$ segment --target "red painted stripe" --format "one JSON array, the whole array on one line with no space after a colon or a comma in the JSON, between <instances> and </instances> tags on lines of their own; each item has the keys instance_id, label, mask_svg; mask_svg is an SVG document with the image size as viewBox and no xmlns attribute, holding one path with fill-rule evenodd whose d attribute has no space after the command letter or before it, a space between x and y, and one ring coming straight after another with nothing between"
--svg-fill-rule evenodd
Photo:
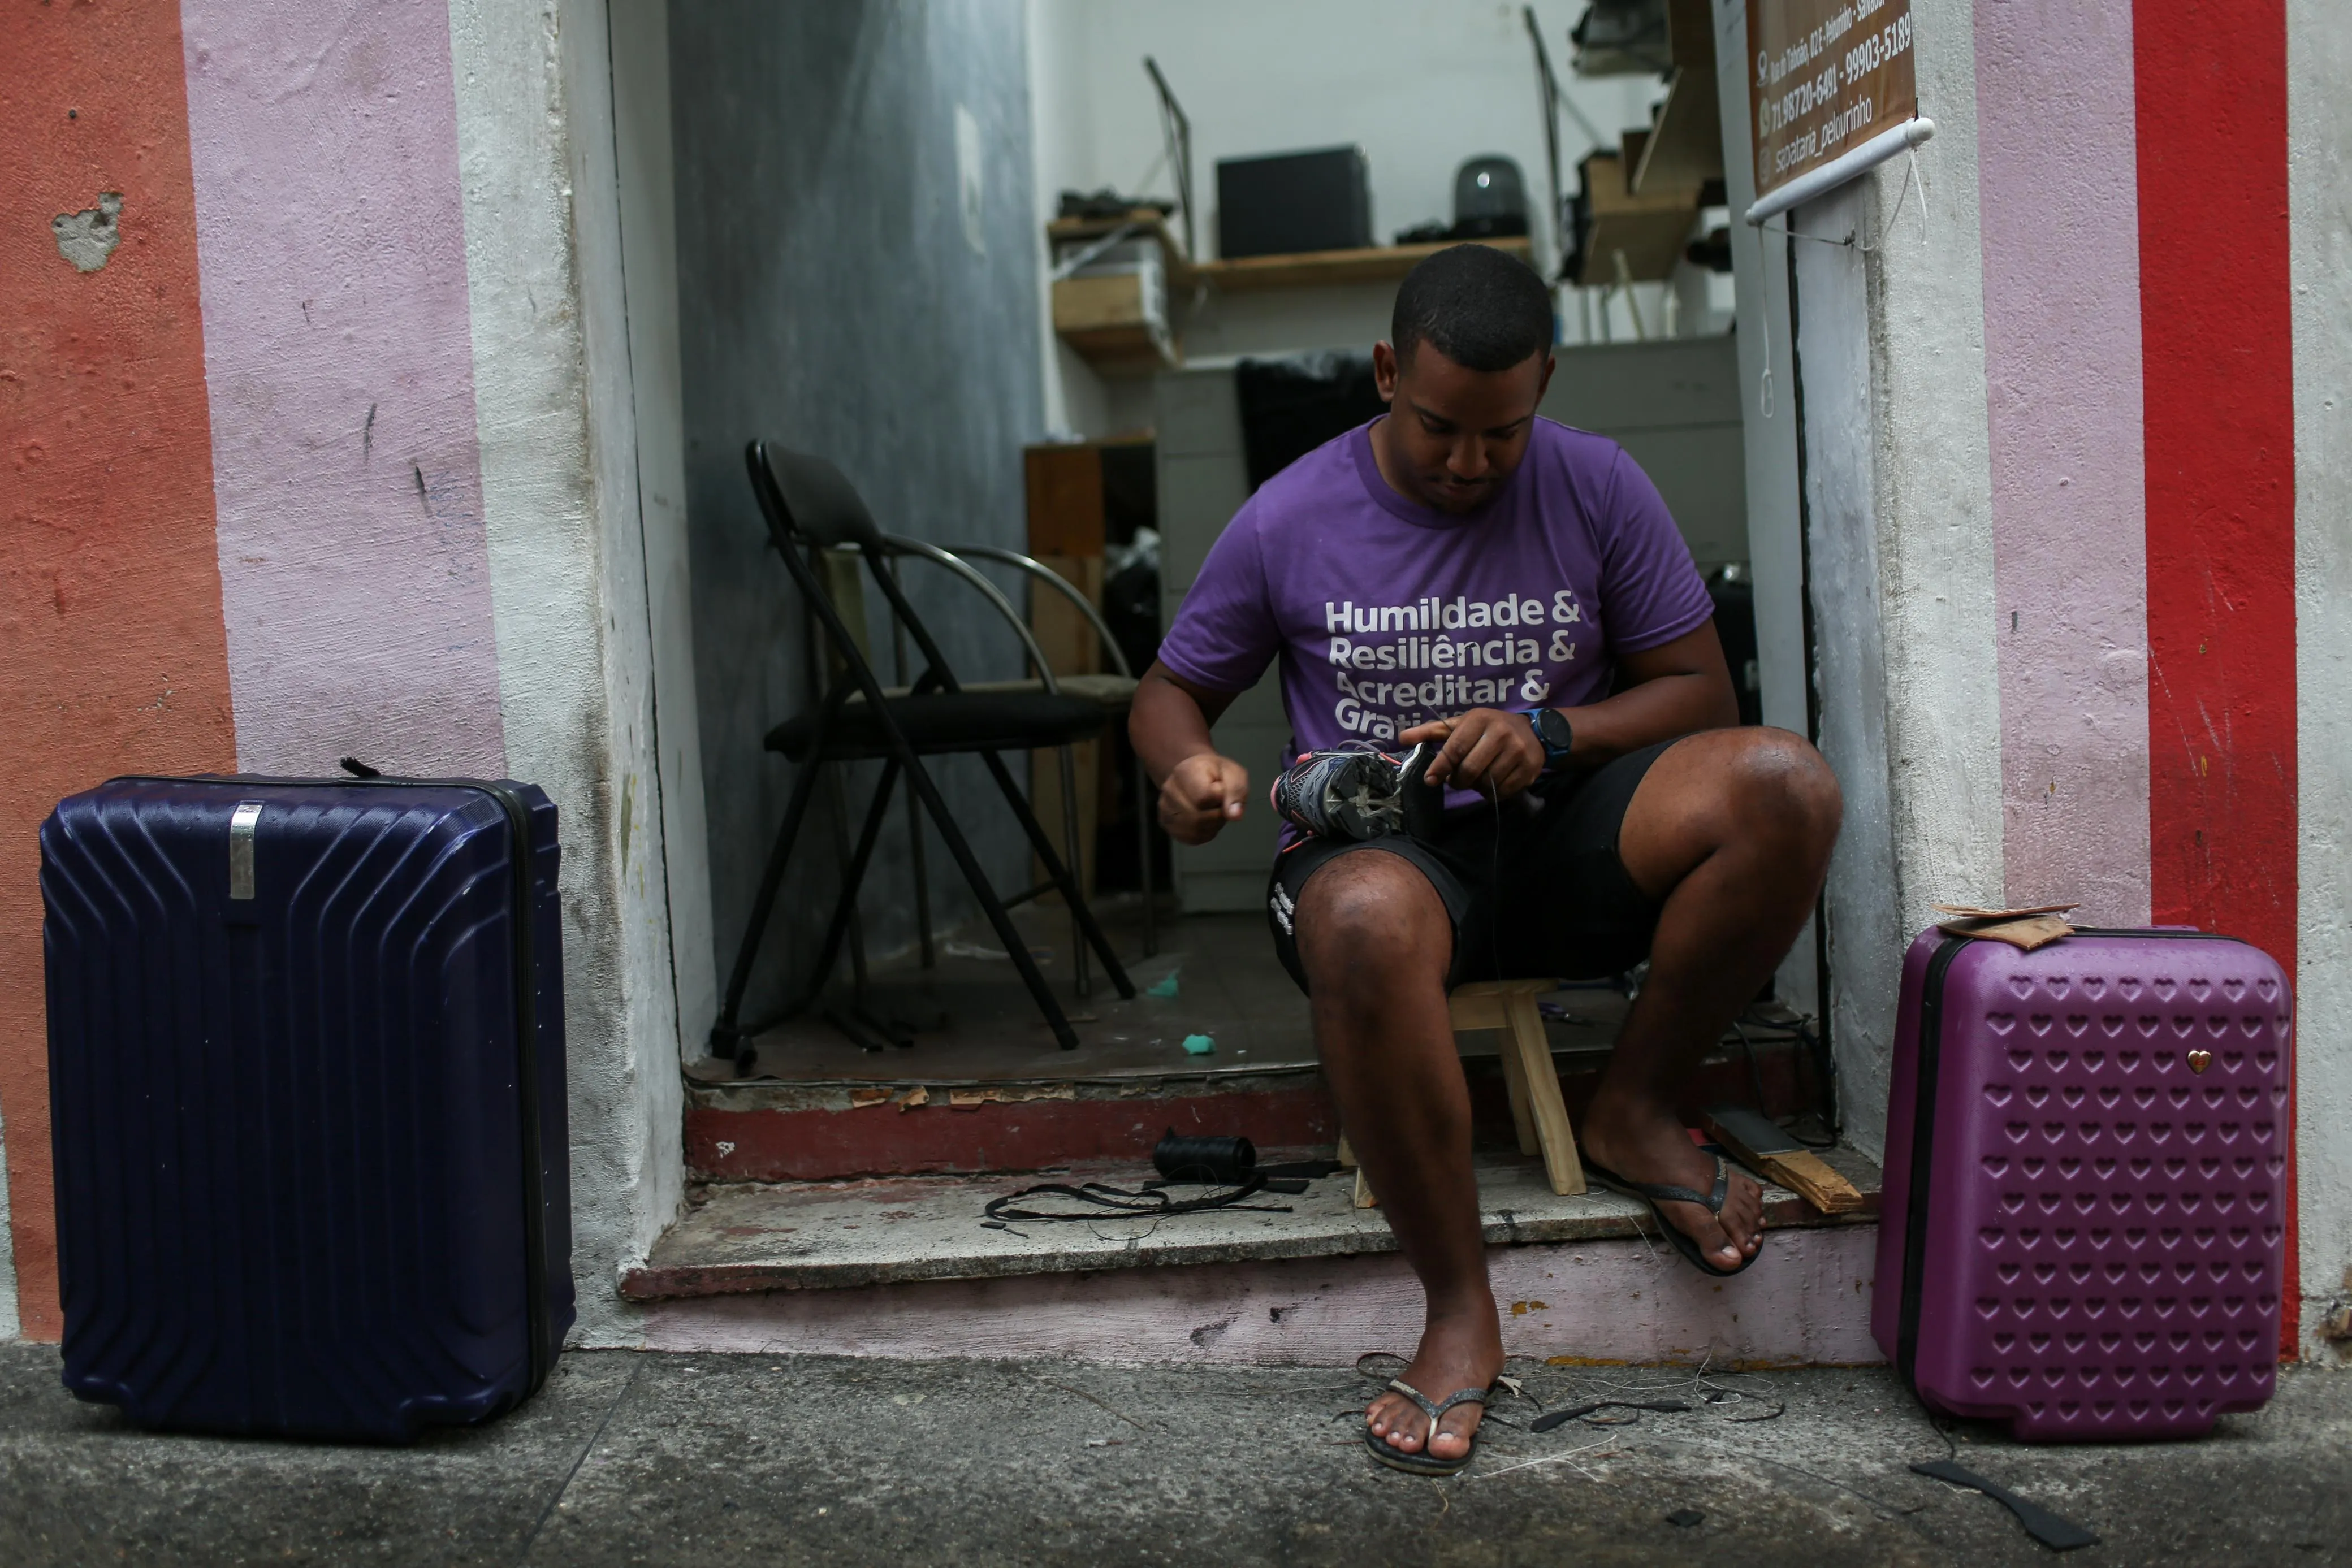
<instances>
[{"instance_id":1,"label":"red painted stripe","mask_svg":"<svg viewBox=\"0 0 2352 1568\"><path fill-rule=\"evenodd\" d=\"M937 1103L909 1112L884 1105L847 1111L732 1111L694 1106L686 1113L686 1154L690 1173L700 1180L820 1180L887 1174L1030 1171L1077 1162L1111 1159L1149 1163L1151 1149L1170 1126L1187 1135L1243 1135L1269 1149L1334 1143L1339 1134L1336 1109L1320 1086L1273 1092L1183 1097L1024 1102L956 1108L946 1105L946 1091L933 1091Z\"/></svg>"},{"instance_id":2,"label":"red painted stripe","mask_svg":"<svg viewBox=\"0 0 2352 1568\"><path fill-rule=\"evenodd\" d=\"M1320 1084L1284 1090L1094 1100L1037 1101L953 1107L941 1089L920 1109L903 1112L887 1104L850 1110L727 1109L690 1105L686 1113L686 1155L692 1179L725 1181L825 1180L889 1175L1030 1171L1093 1159L1149 1163L1153 1146L1169 1126L1187 1134L1244 1135L1267 1150L1332 1144L1339 1130L1336 1106ZM1794 1050L1769 1045L1760 1051L1754 1080L1743 1061L1726 1057L1701 1063L1682 1086L1681 1115L1695 1124L1702 1106L1747 1102L1759 1080L1773 1114L1811 1103L1811 1088ZM1511 1147L1515 1131L1497 1062L1485 1058L1468 1069L1475 1136L1486 1147ZM1573 1122L1580 1123L1599 1083L1600 1069L1588 1066L1562 1072L1562 1092Z\"/></svg>"},{"instance_id":3,"label":"red painted stripe","mask_svg":"<svg viewBox=\"0 0 2352 1568\"><path fill-rule=\"evenodd\" d=\"M2135 8L2148 576L2152 887L2155 921L2192 924L2252 940L2294 974L2297 906L2294 454L2284 0L2143 0ZM2281 1351L2292 1356L2298 1347L2299 1291L2291 1097L2286 1112L2287 1220Z\"/></svg>"},{"instance_id":4,"label":"red painted stripe","mask_svg":"<svg viewBox=\"0 0 2352 1568\"><path fill-rule=\"evenodd\" d=\"M0 642L7 651L0 708L7 760L0 774L0 1117L5 1116L12 1226L24 1333L46 1341L59 1337L43 1007L37 826L58 799L121 771L234 770L236 758L216 547L189 136L177 6L18 5L0 9ZM52 218L94 207L106 191L121 193L120 245L99 271L77 272L51 237Z\"/></svg>"}]
</instances>

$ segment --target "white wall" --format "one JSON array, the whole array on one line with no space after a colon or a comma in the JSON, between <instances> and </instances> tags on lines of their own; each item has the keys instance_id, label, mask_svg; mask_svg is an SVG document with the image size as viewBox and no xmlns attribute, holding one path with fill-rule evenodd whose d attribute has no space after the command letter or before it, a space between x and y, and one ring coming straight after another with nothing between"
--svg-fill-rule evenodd
<instances>
[{"instance_id":1,"label":"white wall","mask_svg":"<svg viewBox=\"0 0 2352 1568\"><path fill-rule=\"evenodd\" d=\"M0 1341L14 1339L21 1333L16 1274L13 1260L13 1231L5 1218L10 1212L7 1206L7 1181L4 1127L0 1129Z\"/></svg>"},{"instance_id":2,"label":"white wall","mask_svg":"<svg viewBox=\"0 0 2352 1568\"><path fill-rule=\"evenodd\" d=\"M1494 152L1513 157L1527 181L1541 267L1552 270L1543 126L1532 47L1517 4L1429 5L1401 0L1028 0L1038 224L1052 216L1061 190L1114 186L1127 194L1172 195L1176 183L1162 162L1158 99L1140 61L1155 57L1192 122L1198 253L1215 255L1215 166L1218 159L1357 142L1369 160L1374 238L1384 245L1400 230L1430 220L1451 222L1454 172L1465 158ZM1386 333L1394 285L1391 285L1174 300L1189 361L1370 343ZM1148 382L1103 381L1054 338L1046 328L1047 425L1098 434L1149 418ZM1570 74L1568 31L1584 9L1580 0L1542 0L1534 7L1567 92L1612 146L1622 130L1646 125L1662 84L1646 76L1584 81ZM1569 116L1561 116L1563 191L1575 189L1575 164L1593 145ZM1637 285L1652 332L1660 329L1664 286ZM1611 305L1617 339L1633 337L1632 321L1622 302ZM1572 305L1564 311L1569 338L1579 339L1582 314Z\"/></svg>"},{"instance_id":3,"label":"white wall","mask_svg":"<svg viewBox=\"0 0 2352 1568\"><path fill-rule=\"evenodd\" d=\"M1976 145L1972 11L1965 0L1915 0L1922 109L1940 129L1919 154L1911 196L1896 205L1915 171L1901 159L1793 211L1797 379L1823 749L1846 787L1847 821L1826 892L1832 983L1830 1004L1847 1133L1868 1153L1880 1149L1901 956L1910 936L1929 923L1932 903L1998 900L2004 893L1999 687L1990 639L1994 606Z\"/></svg>"},{"instance_id":4,"label":"white wall","mask_svg":"<svg viewBox=\"0 0 2352 1568\"><path fill-rule=\"evenodd\" d=\"M2352 1294L2352 102L2343 85L2352 78L2352 29L2346 28L2338 0L2289 0L2289 162L2296 476L2299 896L2296 1052L2299 1227L2305 1354L2336 1360L2345 1349L2324 1339L2326 1312Z\"/></svg>"},{"instance_id":5,"label":"white wall","mask_svg":"<svg viewBox=\"0 0 2352 1568\"><path fill-rule=\"evenodd\" d=\"M695 676L687 521L668 38L667 0L609 0L620 259L626 315L627 402L635 424L637 507L642 518L644 572L651 643L658 811L653 816L661 841L679 1032L687 1056L698 1056L719 1006L700 733ZM648 861L642 856L624 872L645 878Z\"/></svg>"},{"instance_id":6,"label":"white wall","mask_svg":"<svg viewBox=\"0 0 2352 1568\"><path fill-rule=\"evenodd\" d=\"M1763 722L1808 736L1811 724L1803 606L1804 570L1798 492L1797 423L1793 404L1788 243L1782 235L1735 222L1731 226L1751 574L1754 586ZM1724 128L1726 181L1730 213L1741 213L1755 200L1745 0L1715 0L1720 118ZM1776 994L1800 1012L1820 1016L1817 934L1810 923L1777 972Z\"/></svg>"},{"instance_id":7,"label":"white wall","mask_svg":"<svg viewBox=\"0 0 2352 1568\"><path fill-rule=\"evenodd\" d=\"M683 1179L677 1007L669 963L652 716L652 661L623 309L607 23L602 0L535 7L452 0L451 15L482 473L509 767L564 802L562 883L575 1276L583 1343L626 1343L632 1333L614 1286L618 1270L641 1258L677 1208Z\"/></svg>"}]
</instances>

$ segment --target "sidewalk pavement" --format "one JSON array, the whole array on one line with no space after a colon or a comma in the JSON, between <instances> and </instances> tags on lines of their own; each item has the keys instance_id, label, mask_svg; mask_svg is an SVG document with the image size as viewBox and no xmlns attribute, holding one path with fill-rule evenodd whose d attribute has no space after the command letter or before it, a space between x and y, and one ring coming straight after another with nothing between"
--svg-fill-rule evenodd
<instances>
[{"instance_id":1,"label":"sidewalk pavement","mask_svg":"<svg viewBox=\"0 0 2352 1568\"><path fill-rule=\"evenodd\" d=\"M0 1563L17 1568L89 1563L825 1564L1433 1563L1986 1564L2053 1561L1994 1501L1910 1473L1910 1462L1948 1457L2099 1533L2104 1542L2066 1555L2068 1568L2149 1563L2352 1563L2352 1376L2290 1369L2273 1405L2190 1445L2026 1448L1988 1426L1938 1432L1884 1368L1697 1375L1687 1370L1517 1364L1509 1370L1549 1409L1610 1396L1690 1406L1531 1433L1534 1403L1502 1399L1468 1478L1435 1483L1376 1468L1362 1452L1357 1414L1375 1385L1345 1370L1149 1368L1044 1363L933 1363L614 1353L572 1353L527 1407L486 1430L436 1433L406 1450L149 1435L62 1393L53 1348L0 1343Z\"/></svg>"}]
</instances>

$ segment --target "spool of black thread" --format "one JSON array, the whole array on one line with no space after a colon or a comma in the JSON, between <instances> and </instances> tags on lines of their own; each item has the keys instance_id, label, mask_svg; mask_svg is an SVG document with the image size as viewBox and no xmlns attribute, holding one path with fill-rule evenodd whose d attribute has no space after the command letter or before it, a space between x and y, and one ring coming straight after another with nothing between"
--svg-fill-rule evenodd
<instances>
[{"instance_id":1,"label":"spool of black thread","mask_svg":"<svg viewBox=\"0 0 2352 1568\"><path fill-rule=\"evenodd\" d=\"M1171 1127L1155 1147L1152 1163L1165 1181L1214 1185L1237 1185L1248 1179L1256 1168L1255 1150L1249 1138L1237 1136L1181 1136Z\"/></svg>"}]
</instances>

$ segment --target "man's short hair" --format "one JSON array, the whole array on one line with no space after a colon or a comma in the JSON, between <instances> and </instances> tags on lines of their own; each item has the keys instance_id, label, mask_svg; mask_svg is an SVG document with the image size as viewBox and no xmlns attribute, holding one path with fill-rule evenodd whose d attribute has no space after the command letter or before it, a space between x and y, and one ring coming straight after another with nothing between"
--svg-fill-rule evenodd
<instances>
[{"instance_id":1,"label":"man's short hair","mask_svg":"<svg viewBox=\"0 0 2352 1568\"><path fill-rule=\"evenodd\" d=\"M1415 347L1425 340L1450 360L1474 371L1490 372L1507 370L1550 349L1556 337L1550 292L1532 268L1504 251L1481 244L1463 244L1434 253L1416 265L1400 285L1393 309L1391 341L1401 362L1409 361Z\"/></svg>"}]
</instances>

